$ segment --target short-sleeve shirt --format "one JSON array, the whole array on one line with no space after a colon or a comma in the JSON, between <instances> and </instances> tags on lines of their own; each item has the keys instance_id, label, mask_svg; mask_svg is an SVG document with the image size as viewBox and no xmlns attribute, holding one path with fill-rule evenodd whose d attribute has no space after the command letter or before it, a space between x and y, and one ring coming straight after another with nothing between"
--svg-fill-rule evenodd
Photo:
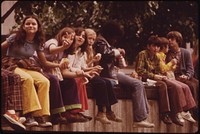
<instances>
[{"instance_id":1,"label":"short-sleeve shirt","mask_svg":"<svg viewBox=\"0 0 200 134\"><path fill-rule=\"evenodd\" d=\"M51 45L53 45L57 47L58 47L58 41L55 39L51 39L47 41L46 41L44 45L44 51L46 59L50 61L54 61L57 60L58 61L62 59L64 52L63 51L55 54L50 54L50 53L49 49Z\"/></svg>"},{"instance_id":2,"label":"short-sleeve shirt","mask_svg":"<svg viewBox=\"0 0 200 134\"><path fill-rule=\"evenodd\" d=\"M26 42L22 45L14 45L15 37L16 39L16 34L12 34L6 39L9 45L8 51L7 51L6 55L9 56L14 57L18 59L23 59L27 58L32 57L36 50L37 51L43 51L43 48L41 47L39 47L39 45L33 42L29 42L25 41Z\"/></svg>"}]
</instances>

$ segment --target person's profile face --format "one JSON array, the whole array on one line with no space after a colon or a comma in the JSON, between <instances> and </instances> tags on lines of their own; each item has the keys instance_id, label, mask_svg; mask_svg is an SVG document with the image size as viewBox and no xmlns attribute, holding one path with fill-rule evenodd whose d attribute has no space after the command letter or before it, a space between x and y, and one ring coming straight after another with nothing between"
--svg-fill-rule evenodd
<instances>
[{"instance_id":1,"label":"person's profile face","mask_svg":"<svg viewBox=\"0 0 200 134\"><path fill-rule=\"evenodd\" d=\"M171 50L172 48L172 50L177 47L178 47L178 44L175 38L171 38L167 39L169 40L169 46Z\"/></svg>"},{"instance_id":2,"label":"person's profile face","mask_svg":"<svg viewBox=\"0 0 200 134\"><path fill-rule=\"evenodd\" d=\"M87 35L88 45L91 46L94 44L96 37L96 35L94 34L89 34Z\"/></svg>"},{"instance_id":3,"label":"person's profile face","mask_svg":"<svg viewBox=\"0 0 200 134\"><path fill-rule=\"evenodd\" d=\"M164 53L167 53L169 49L169 46L168 45L163 48Z\"/></svg>"}]
</instances>

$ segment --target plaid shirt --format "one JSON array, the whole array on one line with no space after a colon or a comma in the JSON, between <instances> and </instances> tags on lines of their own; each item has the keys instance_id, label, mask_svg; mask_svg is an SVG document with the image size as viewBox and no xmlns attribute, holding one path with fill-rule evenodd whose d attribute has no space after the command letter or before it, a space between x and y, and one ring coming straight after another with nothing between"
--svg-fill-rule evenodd
<instances>
[{"instance_id":1,"label":"plaid shirt","mask_svg":"<svg viewBox=\"0 0 200 134\"><path fill-rule=\"evenodd\" d=\"M4 112L11 109L16 110L22 110L22 96L21 83L21 79L19 75L7 70L3 69L1 69L1 77L2 91L2 112Z\"/></svg>"},{"instance_id":2,"label":"plaid shirt","mask_svg":"<svg viewBox=\"0 0 200 134\"><path fill-rule=\"evenodd\" d=\"M135 69L138 74L138 75L142 76L142 77L145 82L147 78L154 79L154 75L156 74L160 74L160 59L155 55L151 60L148 50L145 50L141 51L138 55L136 59L136 64Z\"/></svg>"}]
</instances>

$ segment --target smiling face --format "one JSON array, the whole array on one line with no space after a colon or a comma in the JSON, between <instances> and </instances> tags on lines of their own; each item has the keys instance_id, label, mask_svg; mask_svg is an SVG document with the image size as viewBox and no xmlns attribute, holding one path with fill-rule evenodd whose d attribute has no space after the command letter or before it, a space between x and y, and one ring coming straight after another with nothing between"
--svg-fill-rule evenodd
<instances>
[{"instance_id":1,"label":"smiling face","mask_svg":"<svg viewBox=\"0 0 200 134\"><path fill-rule=\"evenodd\" d=\"M85 31L83 31L79 34L76 34L75 36L76 46L74 47L78 47L77 48L81 46L81 44L82 46L85 41L86 35Z\"/></svg>"},{"instance_id":2,"label":"smiling face","mask_svg":"<svg viewBox=\"0 0 200 134\"><path fill-rule=\"evenodd\" d=\"M35 34L38 30L38 21L37 23L36 19L32 18L27 18L29 19L26 19L23 25L23 31L24 29L26 33L29 34Z\"/></svg>"}]
</instances>

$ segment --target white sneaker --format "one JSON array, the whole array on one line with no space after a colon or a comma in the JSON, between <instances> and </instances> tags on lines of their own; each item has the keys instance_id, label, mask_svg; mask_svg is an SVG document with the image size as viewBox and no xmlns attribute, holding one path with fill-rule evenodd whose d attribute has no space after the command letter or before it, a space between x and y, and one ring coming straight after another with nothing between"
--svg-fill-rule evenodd
<instances>
[{"instance_id":1,"label":"white sneaker","mask_svg":"<svg viewBox=\"0 0 200 134\"><path fill-rule=\"evenodd\" d=\"M20 121L19 123L19 118L16 114L12 114L8 112L6 112L3 116L12 128L16 130L26 130L26 128Z\"/></svg>"},{"instance_id":2,"label":"white sneaker","mask_svg":"<svg viewBox=\"0 0 200 134\"><path fill-rule=\"evenodd\" d=\"M27 116L25 123L24 121L24 125L31 127L34 126L38 126L38 122L36 121L35 120L32 116L28 117Z\"/></svg>"},{"instance_id":3,"label":"white sneaker","mask_svg":"<svg viewBox=\"0 0 200 134\"><path fill-rule=\"evenodd\" d=\"M26 120L26 118L24 117L19 117L19 122L23 124Z\"/></svg>"},{"instance_id":4,"label":"white sneaker","mask_svg":"<svg viewBox=\"0 0 200 134\"><path fill-rule=\"evenodd\" d=\"M182 112L181 114L183 118L193 123L195 123L196 122L191 115L192 114L188 111L189 112Z\"/></svg>"},{"instance_id":5,"label":"white sneaker","mask_svg":"<svg viewBox=\"0 0 200 134\"><path fill-rule=\"evenodd\" d=\"M45 120L44 116L40 116L42 117L35 117L35 118L38 123L40 127L51 127L52 125L52 123Z\"/></svg>"},{"instance_id":6,"label":"white sneaker","mask_svg":"<svg viewBox=\"0 0 200 134\"><path fill-rule=\"evenodd\" d=\"M145 120L138 122L134 122L133 127L141 127L152 128L156 126L154 124L149 122Z\"/></svg>"},{"instance_id":7,"label":"white sneaker","mask_svg":"<svg viewBox=\"0 0 200 134\"><path fill-rule=\"evenodd\" d=\"M184 123L185 122L183 118L181 113L177 113L177 116L180 121L180 122Z\"/></svg>"},{"instance_id":8,"label":"white sneaker","mask_svg":"<svg viewBox=\"0 0 200 134\"><path fill-rule=\"evenodd\" d=\"M50 122L43 122L38 124L40 125L38 126L45 127L51 127L52 125L52 123Z\"/></svg>"}]
</instances>

